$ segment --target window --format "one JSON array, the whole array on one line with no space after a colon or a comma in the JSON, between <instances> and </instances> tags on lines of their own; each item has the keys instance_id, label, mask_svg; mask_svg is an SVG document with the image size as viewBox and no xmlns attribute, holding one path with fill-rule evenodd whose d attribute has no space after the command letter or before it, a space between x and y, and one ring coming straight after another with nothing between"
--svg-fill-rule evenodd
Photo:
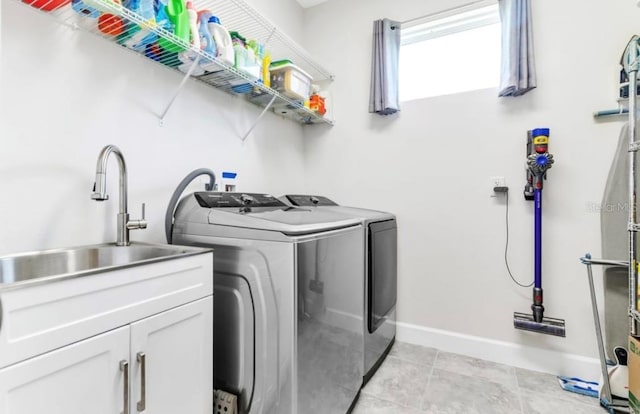
<instances>
[{"instance_id":1,"label":"window","mask_svg":"<svg viewBox=\"0 0 640 414\"><path fill-rule=\"evenodd\" d=\"M405 101L495 87L499 86L501 34L498 6L493 0L488 7L485 1L481 7L457 9L455 13L442 14L403 25L401 35L399 78L400 101Z\"/></svg>"}]
</instances>

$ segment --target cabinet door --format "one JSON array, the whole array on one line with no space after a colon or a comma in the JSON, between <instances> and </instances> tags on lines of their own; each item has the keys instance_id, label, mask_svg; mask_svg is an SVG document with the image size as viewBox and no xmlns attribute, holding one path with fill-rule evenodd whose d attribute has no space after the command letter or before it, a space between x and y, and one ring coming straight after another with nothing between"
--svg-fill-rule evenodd
<instances>
[{"instance_id":1,"label":"cabinet door","mask_svg":"<svg viewBox=\"0 0 640 414\"><path fill-rule=\"evenodd\" d=\"M0 414L33 414L37 413L56 414L117 414L124 411L126 382L124 365L121 370L121 361L129 361L129 327L123 327L27 360L0 370Z\"/></svg>"},{"instance_id":2,"label":"cabinet door","mask_svg":"<svg viewBox=\"0 0 640 414\"><path fill-rule=\"evenodd\" d=\"M205 298L173 309L145 319L131 325L132 397L131 413L166 414L211 414L213 410L213 296Z\"/></svg>"}]
</instances>

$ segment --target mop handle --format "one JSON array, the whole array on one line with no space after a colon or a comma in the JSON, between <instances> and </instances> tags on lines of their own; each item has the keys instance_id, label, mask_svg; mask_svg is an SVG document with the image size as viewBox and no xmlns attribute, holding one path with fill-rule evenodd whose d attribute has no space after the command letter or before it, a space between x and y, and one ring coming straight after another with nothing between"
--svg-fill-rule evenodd
<instances>
[{"instance_id":1,"label":"mop handle","mask_svg":"<svg viewBox=\"0 0 640 414\"><path fill-rule=\"evenodd\" d=\"M534 191L534 288L541 289L542 287L542 248L541 244L542 240L542 189L535 188Z\"/></svg>"}]
</instances>

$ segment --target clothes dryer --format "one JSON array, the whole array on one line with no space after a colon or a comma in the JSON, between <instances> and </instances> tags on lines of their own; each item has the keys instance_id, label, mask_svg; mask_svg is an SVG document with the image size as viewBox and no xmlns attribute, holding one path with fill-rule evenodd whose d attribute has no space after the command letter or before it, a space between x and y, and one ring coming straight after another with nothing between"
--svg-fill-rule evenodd
<instances>
[{"instance_id":1,"label":"clothes dryer","mask_svg":"<svg viewBox=\"0 0 640 414\"><path fill-rule=\"evenodd\" d=\"M395 340L396 326L397 278L397 227L395 215L385 212L367 209L341 206L324 196L312 195L286 195L279 198L291 205L309 208L314 208L319 211L333 212L348 217L356 218L362 223L364 234L364 269L363 273L365 298L365 319L362 327L364 334L364 375L363 384L367 383L388 354Z\"/></svg>"}]
</instances>

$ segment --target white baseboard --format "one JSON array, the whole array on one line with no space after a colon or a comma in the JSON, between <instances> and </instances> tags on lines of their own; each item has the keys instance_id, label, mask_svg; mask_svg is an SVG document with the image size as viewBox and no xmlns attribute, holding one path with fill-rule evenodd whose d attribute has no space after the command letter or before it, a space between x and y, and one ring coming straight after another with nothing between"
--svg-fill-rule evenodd
<instances>
[{"instance_id":1,"label":"white baseboard","mask_svg":"<svg viewBox=\"0 0 640 414\"><path fill-rule=\"evenodd\" d=\"M554 374L580 378L586 380L598 381L600 374L599 359L519 344L441 330L405 323L397 322L396 340L403 342L435 348L441 350L513 366L526 369Z\"/></svg>"}]
</instances>

